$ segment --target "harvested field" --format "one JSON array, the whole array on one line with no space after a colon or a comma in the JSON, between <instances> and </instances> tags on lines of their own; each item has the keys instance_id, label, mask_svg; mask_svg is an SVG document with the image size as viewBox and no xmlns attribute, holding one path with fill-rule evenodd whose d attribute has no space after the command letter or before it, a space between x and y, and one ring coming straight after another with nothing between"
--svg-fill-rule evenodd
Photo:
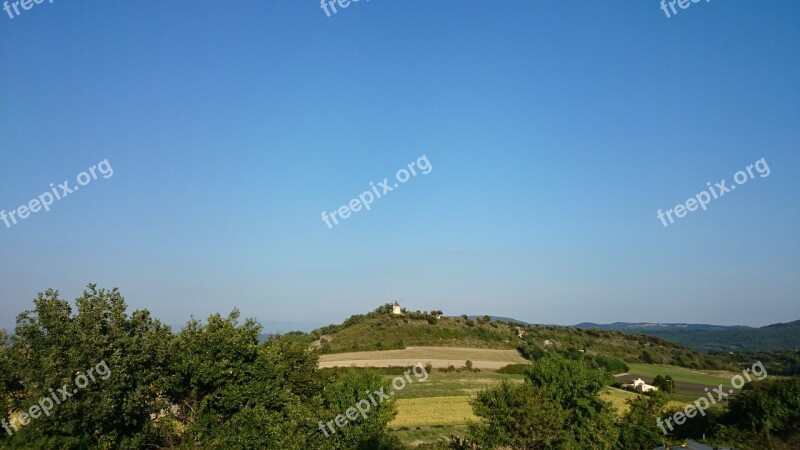
<instances>
[{"instance_id":1,"label":"harvested field","mask_svg":"<svg viewBox=\"0 0 800 450\"><path fill-rule=\"evenodd\" d=\"M429 363L435 368L445 368L449 366L460 367L464 366L467 360L471 360L475 369L497 370L509 364L528 362L515 350L505 350L441 347L409 347L402 350L394 350L342 353L322 355L320 361L320 368L353 366L362 367L375 367L408 366L419 363L425 364Z\"/></svg>"}]
</instances>

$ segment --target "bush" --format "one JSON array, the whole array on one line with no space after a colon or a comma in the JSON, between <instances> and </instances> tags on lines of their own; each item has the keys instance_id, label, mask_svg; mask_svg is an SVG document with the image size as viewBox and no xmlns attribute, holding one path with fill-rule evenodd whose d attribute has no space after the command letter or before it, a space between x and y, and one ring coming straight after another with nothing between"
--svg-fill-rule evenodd
<instances>
[{"instance_id":1,"label":"bush","mask_svg":"<svg viewBox=\"0 0 800 450\"><path fill-rule=\"evenodd\" d=\"M658 375L654 379L653 386L657 387L660 391L667 393L672 393L674 389L674 383L672 377L669 375L666 376Z\"/></svg>"},{"instance_id":2,"label":"bush","mask_svg":"<svg viewBox=\"0 0 800 450\"><path fill-rule=\"evenodd\" d=\"M531 366L530 364L509 364L499 369L496 373L509 374L525 374L526 372Z\"/></svg>"},{"instance_id":3,"label":"bush","mask_svg":"<svg viewBox=\"0 0 800 450\"><path fill-rule=\"evenodd\" d=\"M457 369L452 365L451 365L446 368L442 368L438 369L440 372L445 373L457 372Z\"/></svg>"},{"instance_id":4,"label":"bush","mask_svg":"<svg viewBox=\"0 0 800 450\"><path fill-rule=\"evenodd\" d=\"M524 343L517 346L517 349L524 358L533 361L535 361L545 356L547 353L543 348L534 344Z\"/></svg>"},{"instance_id":5,"label":"bush","mask_svg":"<svg viewBox=\"0 0 800 450\"><path fill-rule=\"evenodd\" d=\"M593 360L597 367L601 368L613 374L627 372L630 370L628 365L623 361L619 359L611 357L601 356L594 356Z\"/></svg>"}]
</instances>

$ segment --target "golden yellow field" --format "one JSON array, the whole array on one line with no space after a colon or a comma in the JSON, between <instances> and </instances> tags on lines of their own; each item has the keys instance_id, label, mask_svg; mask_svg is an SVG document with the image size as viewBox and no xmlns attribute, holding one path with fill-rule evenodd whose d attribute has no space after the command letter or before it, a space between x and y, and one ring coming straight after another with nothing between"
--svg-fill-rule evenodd
<instances>
[{"instance_id":1,"label":"golden yellow field","mask_svg":"<svg viewBox=\"0 0 800 450\"><path fill-rule=\"evenodd\" d=\"M391 428L443 425L461 425L478 419L473 413L470 404L473 396L450 396L446 397L436 397L401 399L397 400L398 413L396 417L390 424Z\"/></svg>"}]
</instances>

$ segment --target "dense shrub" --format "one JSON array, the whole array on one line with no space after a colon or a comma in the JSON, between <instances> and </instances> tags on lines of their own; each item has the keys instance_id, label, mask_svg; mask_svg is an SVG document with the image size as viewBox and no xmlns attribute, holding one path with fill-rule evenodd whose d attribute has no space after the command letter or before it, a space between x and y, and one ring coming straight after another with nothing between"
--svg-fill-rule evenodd
<instances>
[{"instance_id":1,"label":"dense shrub","mask_svg":"<svg viewBox=\"0 0 800 450\"><path fill-rule=\"evenodd\" d=\"M497 372L503 374L523 374L530 368L530 364L509 364L499 369Z\"/></svg>"},{"instance_id":2,"label":"dense shrub","mask_svg":"<svg viewBox=\"0 0 800 450\"><path fill-rule=\"evenodd\" d=\"M591 358L593 362L596 367L601 368L609 372L614 374L627 372L630 370L628 365L623 361L616 358L599 355Z\"/></svg>"}]
</instances>

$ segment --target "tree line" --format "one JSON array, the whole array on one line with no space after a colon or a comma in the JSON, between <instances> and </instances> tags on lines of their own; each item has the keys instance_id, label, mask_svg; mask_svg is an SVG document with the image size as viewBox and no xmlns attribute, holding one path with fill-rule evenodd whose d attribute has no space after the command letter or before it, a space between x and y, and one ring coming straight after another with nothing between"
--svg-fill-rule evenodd
<instances>
[{"instance_id":1,"label":"tree line","mask_svg":"<svg viewBox=\"0 0 800 450\"><path fill-rule=\"evenodd\" d=\"M393 398L375 405L367 415L323 435L322 422L346 412L368 393L390 388L386 375L370 369L318 370L319 351L310 349L308 334L294 333L260 339L261 327L253 320L241 321L236 309L227 316L215 314L204 321L191 320L176 333L145 311L129 312L120 292L90 285L73 306L52 289L38 295L33 308L18 315L14 332L0 331L0 398L3 403L3 420L10 432L0 431L0 448L11 449L306 449L334 450L339 449L399 450L405 448L387 427L397 412ZM470 425L466 435L423 445L419 449L652 449L659 445L705 435L711 441L743 448L800 448L800 378L776 378L748 384L728 406L687 422L668 436L661 435L655 420L670 413L664 395L640 396L631 401L629 410L621 417L598 393L613 381L612 372L624 369L623 361L576 352L538 351L531 348L528 356L536 362L521 370L524 383L505 383L477 394L472 406L480 421ZM68 384L102 361L109 375L72 393L46 414L33 414L36 404Z\"/></svg>"}]
</instances>

